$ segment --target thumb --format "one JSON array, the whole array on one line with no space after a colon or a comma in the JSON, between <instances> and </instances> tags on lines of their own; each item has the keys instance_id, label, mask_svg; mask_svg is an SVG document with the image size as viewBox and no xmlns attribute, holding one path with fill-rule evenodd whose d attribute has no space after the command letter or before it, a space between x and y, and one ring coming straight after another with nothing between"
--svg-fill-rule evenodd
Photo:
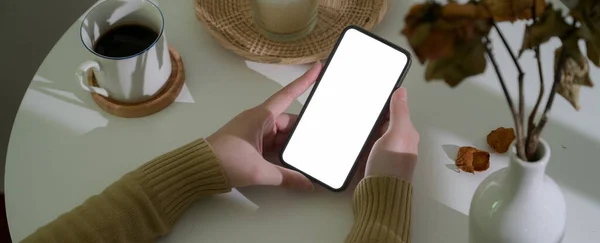
<instances>
[{"instance_id":1,"label":"thumb","mask_svg":"<svg viewBox=\"0 0 600 243\"><path fill-rule=\"evenodd\" d=\"M400 132L403 125L404 126L411 125L410 115L408 103L407 98L407 90L404 88L398 88L392 96L390 104L390 117L389 128L392 133Z\"/></svg>"},{"instance_id":2,"label":"thumb","mask_svg":"<svg viewBox=\"0 0 600 243\"><path fill-rule=\"evenodd\" d=\"M392 151L417 155L418 154L419 136L411 121L408 103L407 100L407 91L403 88L399 88L392 96L390 107L390 119L389 128L385 135L381 137L384 138L383 146Z\"/></svg>"},{"instance_id":3,"label":"thumb","mask_svg":"<svg viewBox=\"0 0 600 243\"><path fill-rule=\"evenodd\" d=\"M282 166L276 166L277 168L280 172L282 176L282 180L281 185L282 186L289 188L303 190L314 190L314 186L310 180L302 174L296 171L281 167Z\"/></svg>"},{"instance_id":4,"label":"thumb","mask_svg":"<svg viewBox=\"0 0 600 243\"><path fill-rule=\"evenodd\" d=\"M303 190L313 190L314 187L311 181L302 174L298 172L272 164L265 160L263 163L260 163L257 169L258 173L256 176L254 183L258 185L264 185L283 186L289 188Z\"/></svg>"}]
</instances>

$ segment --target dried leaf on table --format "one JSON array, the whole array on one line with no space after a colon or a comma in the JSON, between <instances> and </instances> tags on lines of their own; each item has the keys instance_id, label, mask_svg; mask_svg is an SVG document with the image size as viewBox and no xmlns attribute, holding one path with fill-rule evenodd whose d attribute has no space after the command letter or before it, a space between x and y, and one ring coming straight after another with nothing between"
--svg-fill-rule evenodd
<instances>
[{"instance_id":1,"label":"dried leaf on table","mask_svg":"<svg viewBox=\"0 0 600 243\"><path fill-rule=\"evenodd\" d=\"M530 19L532 16L532 7L535 2L535 8L536 16L539 16L543 11L546 5L545 0L483 0L484 5L488 8L491 14L496 21L515 21L519 19Z\"/></svg>"},{"instance_id":2,"label":"dried leaf on table","mask_svg":"<svg viewBox=\"0 0 600 243\"><path fill-rule=\"evenodd\" d=\"M456 166L463 171L471 173L484 171L488 169L490 165L490 160L489 162L490 155L488 152L477 149L477 148L465 146L466 147L460 147L458 153L457 158L455 162Z\"/></svg>"},{"instance_id":3,"label":"dried leaf on table","mask_svg":"<svg viewBox=\"0 0 600 243\"><path fill-rule=\"evenodd\" d=\"M425 76L427 81L436 80L443 80L452 87L455 87L468 77L483 73L486 68L485 47L483 43L479 42L473 45L466 45L458 49L453 56L429 61L427 65Z\"/></svg>"},{"instance_id":4,"label":"dried leaf on table","mask_svg":"<svg viewBox=\"0 0 600 243\"><path fill-rule=\"evenodd\" d=\"M571 47L569 48L565 48L566 53L566 58L561 68L560 80L557 88L557 92L571 103L576 110L580 110L579 99L579 94L581 86L593 87L589 73L589 64L587 60L576 47ZM555 68L559 68L558 63L561 53L564 49L560 48L555 51Z\"/></svg>"},{"instance_id":5,"label":"dried leaf on table","mask_svg":"<svg viewBox=\"0 0 600 243\"><path fill-rule=\"evenodd\" d=\"M503 153L507 152L510 146L515 139L515 134L513 128L508 128L500 127L490 132L487 136L487 141L488 145L498 153Z\"/></svg>"},{"instance_id":6,"label":"dried leaf on table","mask_svg":"<svg viewBox=\"0 0 600 243\"><path fill-rule=\"evenodd\" d=\"M544 43L551 39L553 37L558 37L562 36L572 28L565 21L561 14L560 10L554 10L550 4L549 4L536 23L526 26L523 40L521 49L519 52L519 56L526 50L531 49Z\"/></svg>"}]
</instances>

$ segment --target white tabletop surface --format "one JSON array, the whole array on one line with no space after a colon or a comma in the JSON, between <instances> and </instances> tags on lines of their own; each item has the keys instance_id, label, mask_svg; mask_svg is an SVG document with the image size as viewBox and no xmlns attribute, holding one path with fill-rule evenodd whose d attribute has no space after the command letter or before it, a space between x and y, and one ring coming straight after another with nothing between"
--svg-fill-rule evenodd
<instances>
[{"instance_id":1,"label":"white tabletop surface","mask_svg":"<svg viewBox=\"0 0 600 243\"><path fill-rule=\"evenodd\" d=\"M239 112L259 103L305 71L308 65L289 66L261 64L247 61L220 47L196 20L191 0L162 1L160 5L166 19L166 33L170 44L179 50L186 66L186 87L176 103L157 114L139 119L118 118L99 110L88 93L80 89L74 78L75 67L90 56L78 37L79 22L74 23L56 44L39 68L24 97L14 123L8 149L6 169L6 203L10 232L15 242L97 193L124 174L152 158L197 138L207 136ZM512 126L507 106L496 77L490 64L485 74L471 78L453 90L442 82L428 83L424 82L424 67L415 61L403 85L409 90L412 119L421 136L420 158L414 182L413 242L467 242L469 203L476 187L489 174L507 165L507 156L492 154L490 170L479 174L457 173L452 165L456 146L473 145L486 150L485 135L498 126ZM211 198L194 204L161 242L231 242L342 242L352 223L351 190L338 194L319 189L313 193L298 193L279 188L254 187ZM568 214L565 242L597 242L600 237L600 133L600 90L583 88L581 92L582 109L577 113L562 97L557 97L549 124L542 135L552 146L552 158L547 172L560 186L566 198ZM389 12L373 32L407 49L407 40L398 33L403 28L403 17L413 1L390 1ZM527 108L532 108L538 91L538 77L532 53L528 52L520 60L526 72ZM516 95L516 71L494 33L496 54L512 92ZM502 27L515 50L520 46L524 23L502 23ZM553 52L560 42L554 39L542 48L545 80L551 80ZM303 96L289 111L297 112L307 96ZM593 67L592 77L599 86L600 72Z\"/></svg>"}]
</instances>

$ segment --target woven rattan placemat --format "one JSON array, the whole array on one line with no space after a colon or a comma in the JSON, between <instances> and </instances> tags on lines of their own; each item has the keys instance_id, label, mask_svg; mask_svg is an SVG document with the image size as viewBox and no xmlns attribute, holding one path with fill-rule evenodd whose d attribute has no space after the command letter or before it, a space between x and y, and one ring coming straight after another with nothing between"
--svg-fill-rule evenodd
<instances>
[{"instance_id":1,"label":"woven rattan placemat","mask_svg":"<svg viewBox=\"0 0 600 243\"><path fill-rule=\"evenodd\" d=\"M278 42L267 39L258 32L252 20L252 12L249 0L194 0L195 9L197 18L205 25L207 30L221 45L239 55L253 61L268 63L293 64L303 64L325 59L330 53L337 39L345 27L349 25L354 25L362 27L368 30L372 28L381 21L387 9L387 0L319 0L319 18L316 26L309 36L294 42Z\"/></svg>"}]
</instances>

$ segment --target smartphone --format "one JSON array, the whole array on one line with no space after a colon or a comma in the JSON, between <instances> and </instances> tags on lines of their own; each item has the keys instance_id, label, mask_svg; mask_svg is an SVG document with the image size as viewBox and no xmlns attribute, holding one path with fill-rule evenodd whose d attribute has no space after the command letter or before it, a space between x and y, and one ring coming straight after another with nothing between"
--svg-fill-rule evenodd
<instances>
[{"instance_id":1,"label":"smartphone","mask_svg":"<svg viewBox=\"0 0 600 243\"><path fill-rule=\"evenodd\" d=\"M280 155L280 160L284 166L299 171L316 182L333 191L342 191L348 185L360 155L363 150L376 125L380 123L382 115L387 108L392 94L399 87L411 64L411 56L407 51L356 26L349 26L344 29L316 82Z\"/></svg>"}]
</instances>

